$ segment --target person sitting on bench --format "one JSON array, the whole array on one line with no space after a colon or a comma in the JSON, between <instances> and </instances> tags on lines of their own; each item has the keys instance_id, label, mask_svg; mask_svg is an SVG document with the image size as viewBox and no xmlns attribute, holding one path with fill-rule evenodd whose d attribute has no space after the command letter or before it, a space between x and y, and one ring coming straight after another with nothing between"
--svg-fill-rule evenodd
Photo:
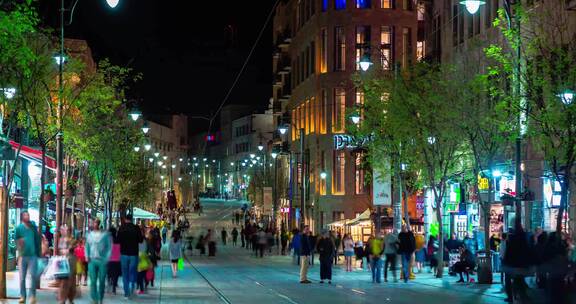
<instances>
[{"instance_id":1,"label":"person sitting on bench","mask_svg":"<svg viewBox=\"0 0 576 304\"><path fill-rule=\"evenodd\" d=\"M471 252L467 249L463 249L462 247L461 251L460 260L454 264L454 271L459 274L460 278L459 283L464 282L463 275L461 274L465 273L466 275L466 282L469 282L469 273L475 268L475 264L472 257Z\"/></svg>"}]
</instances>

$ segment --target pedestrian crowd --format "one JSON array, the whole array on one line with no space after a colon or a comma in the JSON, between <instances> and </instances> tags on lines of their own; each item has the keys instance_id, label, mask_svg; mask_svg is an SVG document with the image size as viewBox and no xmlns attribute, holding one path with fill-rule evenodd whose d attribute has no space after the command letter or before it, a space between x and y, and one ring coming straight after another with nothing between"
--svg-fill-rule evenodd
<instances>
[{"instance_id":1,"label":"pedestrian crowd","mask_svg":"<svg viewBox=\"0 0 576 304\"><path fill-rule=\"evenodd\" d=\"M53 282L52 286L57 287L57 303L74 303L75 298L81 297L79 285L89 286L92 303L102 304L106 291L116 295L120 276L122 284L123 294L126 299L133 298L135 293L144 294L148 288L153 288L155 281L155 271L161 256L161 251L166 250L172 263L173 277L176 277L177 265L183 256L182 234L186 232L185 225L164 225L161 230L159 225L145 225L144 220L138 225L133 223L133 215L129 214L122 218L119 228L113 227L105 231L98 217L91 220L90 228L84 236L80 233L73 233L69 226L63 225L59 231L58 252L52 257L46 237L39 235L37 227L31 221L27 211L21 213L21 224L16 228L15 235L18 251L18 264L20 276L20 303L36 303L37 278L42 274ZM30 287L26 283L27 275L31 276ZM184 223L185 218L178 221ZM40 269L47 264L46 269Z\"/></svg>"}]
</instances>

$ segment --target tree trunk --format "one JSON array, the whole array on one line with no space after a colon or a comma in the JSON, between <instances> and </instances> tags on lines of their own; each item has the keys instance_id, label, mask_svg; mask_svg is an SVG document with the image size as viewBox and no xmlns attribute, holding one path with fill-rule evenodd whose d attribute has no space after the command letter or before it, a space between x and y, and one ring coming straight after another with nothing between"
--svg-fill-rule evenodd
<instances>
[{"instance_id":1,"label":"tree trunk","mask_svg":"<svg viewBox=\"0 0 576 304\"><path fill-rule=\"evenodd\" d=\"M39 201L39 221L38 226L39 234L42 235L46 214L46 208L44 198L44 193L46 174L45 166L46 164L45 160L46 156L46 146L42 140L41 152L42 150L41 168L41 172L40 183L41 193Z\"/></svg>"},{"instance_id":2,"label":"tree trunk","mask_svg":"<svg viewBox=\"0 0 576 304\"><path fill-rule=\"evenodd\" d=\"M403 189L404 187L403 194L403 201L404 217L406 226L408 230L411 230L410 216L408 206L408 202L409 194L405 189L405 183L403 183Z\"/></svg>"},{"instance_id":3,"label":"tree trunk","mask_svg":"<svg viewBox=\"0 0 576 304\"><path fill-rule=\"evenodd\" d=\"M571 173L566 172L566 174L562 180L560 181L561 191L561 196L560 205L557 217L556 230L558 233L562 233L563 219L564 215L568 201L568 196L571 178L568 175Z\"/></svg>"},{"instance_id":4,"label":"tree trunk","mask_svg":"<svg viewBox=\"0 0 576 304\"><path fill-rule=\"evenodd\" d=\"M438 265L436 275L437 278L443 278L444 258L444 248L443 225L442 213L443 209L442 196L438 197L437 191L434 191L435 198L436 204L436 208L435 212L439 226L438 235L438 251L437 255Z\"/></svg>"},{"instance_id":5,"label":"tree trunk","mask_svg":"<svg viewBox=\"0 0 576 304\"><path fill-rule=\"evenodd\" d=\"M393 216L394 216L393 220L394 222L393 226L395 231L399 232L401 230L402 224L402 211L401 213L402 205L402 181L398 172L396 175L397 189L398 187L397 193L397 197L393 204ZM398 168L400 168L400 165L398 165Z\"/></svg>"}]
</instances>

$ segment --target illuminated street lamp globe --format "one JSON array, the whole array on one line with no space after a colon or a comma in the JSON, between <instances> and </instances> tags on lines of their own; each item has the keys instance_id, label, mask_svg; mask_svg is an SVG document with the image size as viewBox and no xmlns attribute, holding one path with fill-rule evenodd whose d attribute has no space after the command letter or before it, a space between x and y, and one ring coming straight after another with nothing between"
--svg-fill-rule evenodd
<instances>
[{"instance_id":1,"label":"illuminated street lamp globe","mask_svg":"<svg viewBox=\"0 0 576 304\"><path fill-rule=\"evenodd\" d=\"M150 163L153 163L154 159L152 158L150 158L148 159Z\"/></svg>"},{"instance_id":2,"label":"illuminated street lamp globe","mask_svg":"<svg viewBox=\"0 0 576 304\"><path fill-rule=\"evenodd\" d=\"M249 155L251 159L255 158L256 155L253 153L252 153Z\"/></svg>"},{"instance_id":3,"label":"illuminated street lamp globe","mask_svg":"<svg viewBox=\"0 0 576 304\"><path fill-rule=\"evenodd\" d=\"M481 5L485 4L485 1L481 0L463 0L465 1L460 1L460 5L461 4L465 6L467 11L471 14L475 14L479 9Z\"/></svg>"},{"instance_id":4,"label":"illuminated street lamp globe","mask_svg":"<svg viewBox=\"0 0 576 304\"><path fill-rule=\"evenodd\" d=\"M180 177L178 177L178 181L182 181L182 178Z\"/></svg>"},{"instance_id":5,"label":"illuminated street lamp globe","mask_svg":"<svg viewBox=\"0 0 576 304\"><path fill-rule=\"evenodd\" d=\"M134 149L135 152L139 152L140 151L140 147L139 146L135 146Z\"/></svg>"},{"instance_id":6,"label":"illuminated street lamp globe","mask_svg":"<svg viewBox=\"0 0 576 304\"><path fill-rule=\"evenodd\" d=\"M258 148L259 151L262 151L264 148L265 147L261 144L259 144L257 148Z\"/></svg>"},{"instance_id":7,"label":"illuminated street lamp globe","mask_svg":"<svg viewBox=\"0 0 576 304\"><path fill-rule=\"evenodd\" d=\"M164 165L163 164L163 162L161 161L159 161L156 163L160 166Z\"/></svg>"},{"instance_id":8,"label":"illuminated street lamp globe","mask_svg":"<svg viewBox=\"0 0 576 304\"><path fill-rule=\"evenodd\" d=\"M278 155L278 153L274 152L273 153L272 151L271 156L274 160Z\"/></svg>"},{"instance_id":9,"label":"illuminated street lamp globe","mask_svg":"<svg viewBox=\"0 0 576 304\"><path fill-rule=\"evenodd\" d=\"M230 166L234 166L234 162L230 162Z\"/></svg>"},{"instance_id":10,"label":"illuminated street lamp globe","mask_svg":"<svg viewBox=\"0 0 576 304\"><path fill-rule=\"evenodd\" d=\"M147 122L144 122L144 123L141 129L142 129L143 133L146 134L149 132L150 128Z\"/></svg>"},{"instance_id":11,"label":"illuminated street lamp globe","mask_svg":"<svg viewBox=\"0 0 576 304\"><path fill-rule=\"evenodd\" d=\"M357 113L355 113L350 116L351 121L355 124L358 124L359 123L361 118L360 117Z\"/></svg>"},{"instance_id":12,"label":"illuminated street lamp globe","mask_svg":"<svg viewBox=\"0 0 576 304\"><path fill-rule=\"evenodd\" d=\"M56 54L53 58L57 65L64 64L67 60L66 56L64 56L60 54Z\"/></svg>"},{"instance_id":13,"label":"illuminated street lamp globe","mask_svg":"<svg viewBox=\"0 0 576 304\"><path fill-rule=\"evenodd\" d=\"M165 169L166 169L166 165L162 165L162 168Z\"/></svg>"},{"instance_id":14,"label":"illuminated street lamp globe","mask_svg":"<svg viewBox=\"0 0 576 304\"><path fill-rule=\"evenodd\" d=\"M147 151L149 151L151 148L151 144L148 143L144 145L144 149Z\"/></svg>"},{"instance_id":15,"label":"illuminated street lamp globe","mask_svg":"<svg viewBox=\"0 0 576 304\"><path fill-rule=\"evenodd\" d=\"M286 125L280 125L278 128L279 133L282 135L286 134L288 130L288 126Z\"/></svg>"},{"instance_id":16,"label":"illuminated street lamp globe","mask_svg":"<svg viewBox=\"0 0 576 304\"><path fill-rule=\"evenodd\" d=\"M572 102L574 98L574 92L569 90L567 90L557 95L565 105L570 105Z\"/></svg>"},{"instance_id":17,"label":"illuminated street lamp globe","mask_svg":"<svg viewBox=\"0 0 576 304\"><path fill-rule=\"evenodd\" d=\"M163 159L166 160L167 160L168 157L167 156L163 156Z\"/></svg>"},{"instance_id":18,"label":"illuminated street lamp globe","mask_svg":"<svg viewBox=\"0 0 576 304\"><path fill-rule=\"evenodd\" d=\"M106 1L110 8L114 8L119 4L119 0L106 0Z\"/></svg>"},{"instance_id":19,"label":"illuminated street lamp globe","mask_svg":"<svg viewBox=\"0 0 576 304\"><path fill-rule=\"evenodd\" d=\"M252 159L251 163L252 161L252 164L256 164L257 162L257 160L256 159Z\"/></svg>"},{"instance_id":20,"label":"illuminated street lamp globe","mask_svg":"<svg viewBox=\"0 0 576 304\"><path fill-rule=\"evenodd\" d=\"M158 158L160 153L159 152L155 152L154 155L157 159Z\"/></svg>"},{"instance_id":21,"label":"illuminated street lamp globe","mask_svg":"<svg viewBox=\"0 0 576 304\"><path fill-rule=\"evenodd\" d=\"M358 63L360 67L361 70L364 71L364 72L368 70L373 63L371 62L368 54L364 54L361 58L359 62Z\"/></svg>"},{"instance_id":22,"label":"illuminated street lamp globe","mask_svg":"<svg viewBox=\"0 0 576 304\"><path fill-rule=\"evenodd\" d=\"M133 121L137 121L142 114L139 110L135 109L133 109L129 114L129 115Z\"/></svg>"},{"instance_id":23,"label":"illuminated street lamp globe","mask_svg":"<svg viewBox=\"0 0 576 304\"><path fill-rule=\"evenodd\" d=\"M176 168L176 164L172 164L171 166L174 170Z\"/></svg>"},{"instance_id":24,"label":"illuminated street lamp globe","mask_svg":"<svg viewBox=\"0 0 576 304\"><path fill-rule=\"evenodd\" d=\"M327 173L325 172L321 172L320 175L321 179L324 179L322 180L326 179L327 175Z\"/></svg>"}]
</instances>

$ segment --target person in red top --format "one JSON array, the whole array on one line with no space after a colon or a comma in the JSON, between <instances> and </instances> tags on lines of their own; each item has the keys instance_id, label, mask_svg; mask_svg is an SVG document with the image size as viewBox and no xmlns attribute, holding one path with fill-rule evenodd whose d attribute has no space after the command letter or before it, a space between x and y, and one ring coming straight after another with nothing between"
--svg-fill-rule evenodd
<instances>
[{"instance_id":1,"label":"person in red top","mask_svg":"<svg viewBox=\"0 0 576 304\"><path fill-rule=\"evenodd\" d=\"M83 285L87 287L87 260L86 260L84 239L80 236L78 239L77 245L74 250L74 254L76 258L76 270L77 270L76 274L77 276L76 285L79 286L83 277L84 278Z\"/></svg>"}]
</instances>

